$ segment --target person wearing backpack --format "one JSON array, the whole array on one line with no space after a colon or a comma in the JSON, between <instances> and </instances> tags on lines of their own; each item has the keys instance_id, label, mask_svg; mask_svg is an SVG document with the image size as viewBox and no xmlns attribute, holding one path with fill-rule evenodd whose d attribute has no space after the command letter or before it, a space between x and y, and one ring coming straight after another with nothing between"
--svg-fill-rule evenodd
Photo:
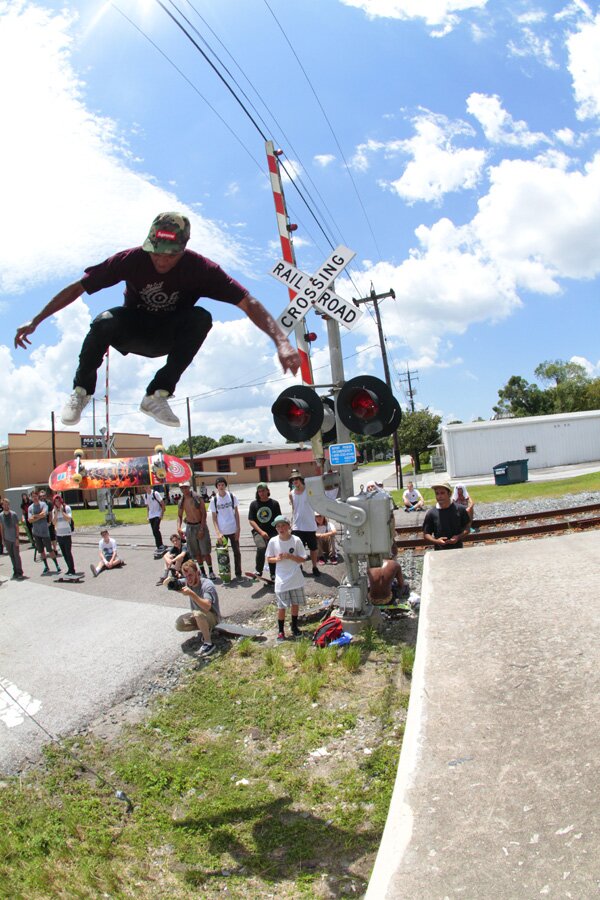
<instances>
[{"instance_id":1,"label":"person wearing backpack","mask_svg":"<svg viewBox=\"0 0 600 900\"><path fill-rule=\"evenodd\" d=\"M163 543L160 527L161 522L165 509L165 503L163 495L153 487L146 494L145 501L148 511L148 519L155 541L157 554L167 549Z\"/></svg>"},{"instance_id":2,"label":"person wearing backpack","mask_svg":"<svg viewBox=\"0 0 600 900\"><path fill-rule=\"evenodd\" d=\"M234 557L235 579L243 579L240 546L240 533L239 500L227 490L227 481L222 475L215 480L216 495L212 497L209 506L218 543L224 537L228 538L232 548Z\"/></svg>"},{"instance_id":3,"label":"person wearing backpack","mask_svg":"<svg viewBox=\"0 0 600 900\"><path fill-rule=\"evenodd\" d=\"M278 610L278 640L282 641L286 639L284 628L286 608L290 608L291 616L291 631L293 636L300 636L302 633L298 627L298 608L306 603L302 565L306 558L303 541L297 536L292 534L290 520L281 514L272 521L278 535L269 540L266 552L267 563L275 565L275 592Z\"/></svg>"}]
</instances>

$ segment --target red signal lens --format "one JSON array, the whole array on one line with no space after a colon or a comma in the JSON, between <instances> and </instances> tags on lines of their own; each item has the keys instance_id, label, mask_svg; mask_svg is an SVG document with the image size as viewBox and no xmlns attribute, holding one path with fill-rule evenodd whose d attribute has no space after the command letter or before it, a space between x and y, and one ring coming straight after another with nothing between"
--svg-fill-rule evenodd
<instances>
[{"instance_id":1,"label":"red signal lens","mask_svg":"<svg viewBox=\"0 0 600 900\"><path fill-rule=\"evenodd\" d=\"M349 404L352 414L362 421L367 422L379 415L380 407L377 397L370 391L363 388L356 390L349 402Z\"/></svg>"},{"instance_id":2,"label":"red signal lens","mask_svg":"<svg viewBox=\"0 0 600 900\"><path fill-rule=\"evenodd\" d=\"M284 414L287 421L290 426L295 429L300 429L307 426L311 418L311 414L307 404L300 400L291 400L288 404Z\"/></svg>"}]
</instances>

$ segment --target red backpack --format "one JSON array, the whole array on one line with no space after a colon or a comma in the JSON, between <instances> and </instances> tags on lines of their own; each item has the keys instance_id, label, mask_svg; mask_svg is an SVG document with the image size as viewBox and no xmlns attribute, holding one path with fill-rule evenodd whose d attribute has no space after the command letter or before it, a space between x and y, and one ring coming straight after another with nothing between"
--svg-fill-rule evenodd
<instances>
[{"instance_id":1,"label":"red backpack","mask_svg":"<svg viewBox=\"0 0 600 900\"><path fill-rule=\"evenodd\" d=\"M317 629L313 635L312 642L318 647L324 647L341 636L343 632L343 624L340 618L333 616L326 619Z\"/></svg>"}]
</instances>

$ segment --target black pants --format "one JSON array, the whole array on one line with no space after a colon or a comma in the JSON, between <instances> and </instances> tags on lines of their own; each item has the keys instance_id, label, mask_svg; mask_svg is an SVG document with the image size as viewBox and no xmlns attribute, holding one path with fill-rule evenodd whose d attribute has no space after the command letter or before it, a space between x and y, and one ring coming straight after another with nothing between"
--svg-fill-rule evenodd
<instances>
[{"instance_id":1,"label":"black pants","mask_svg":"<svg viewBox=\"0 0 600 900\"><path fill-rule=\"evenodd\" d=\"M163 543L160 528L161 519L160 516L155 516L149 519L150 524L155 541L157 550L163 546Z\"/></svg>"},{"instance_id":2,"label":"black pants","mask_svg":"<svg viewBox=\"0 0 600 900\"><path fill-rule=\"evenodd\" d=\"M258 573L262 575L264 569L268 539L266 540L254 530L252 534L256 547L255 570ZM275 578L275 564L268 563L271 578Z\"/></svg>"},{"instance_id":3,"label":"black pants","mask_svg":"<svg viewBox=\"0 0 600 900\"><path fill-rule=\"evenodd\" d=\"M237 538L235 533L223 535L228 538L231 545L233 553L234 561L235 577L242 578L242 567L240 547L239 539Z\"/></svg>"},{"instance_id":4,"label":"black pants","mask_svg":"<svg viewBox=\"0 0 600 900\"><path fill-rule=\"evenodd\" d=\"M212 326L212 317L205 309L195 307L178 312L163 314L149 314L136 309L117 307L101 313L93 322L81 348L78 368L72 385L84 388L87 394L93 394L96 386L97 372L110 345L124 355L131 353L147 357L167 356L166 363L155 375L145 391L149 394L165 389L171 396L182 374L194 358Z\"/></svg>"},{"instance_id":5,"label":"black pants","mask_svg":"<svg viewBox=\"0 0 600 900\"><path fill-rule=\"evenodd\" d=\"M75 575L75 566L72 551L72 540L71 535L64 535L66 536L57 535L57 540L63 557L67 566L67 574L71 575Z\"/></svg>"}]
</instances>

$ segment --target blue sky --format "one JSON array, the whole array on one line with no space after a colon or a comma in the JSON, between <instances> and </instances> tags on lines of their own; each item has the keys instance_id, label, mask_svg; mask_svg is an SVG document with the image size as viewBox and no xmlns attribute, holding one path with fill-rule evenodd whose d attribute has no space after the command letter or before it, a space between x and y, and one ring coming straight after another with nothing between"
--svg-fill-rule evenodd
<instances>
[{"instance_id":1,"label":"blue sky","mask_svg":"<svg viewBox=\"0 0 600 900\"><path fill-rule=\"evenodd\" d=\"M397 298L382 301L381 311L396 395L406 405L399 375L418 371L416 402L450 419L490 418L498 390L513 373L533 380L535 365L548 358L578 359L592 375L600 375L598 292L600 265L600 15L598 3L467 0L226 0L164 2L201 44L204 38L239 83L234 86L266 135L284 150L286 166L311 207L309 212L290 181L285 185L299 268L312 272L339 242L357 251L349 275L336 281L336 291L346 298L394 289ZM156 212L180 209L192 218L191 247L220 262L277 316L287 301L287 291L267 274L280 255L263 139L221 81L156 0L117 0L113 3L0 3L0 65L5 91L0 173L4 215L0 230L0 360L4 375L0 406L0 441L11 431L48 427L51 409L59 413L70 389L79 347L92 315L121 302L120 287L81 301L39 327L27 352L12 347L14 330L87 267L120 249L141 243ZM228 306L207 301L216 325L179 387L172 404L184 421L185 397L192 398L192 431L215 435L234 432L248 440L275 440L270 403L285 385L270 341ZM111 354L111 422L115 430L157 431L137 408L157 361ZM346 376L382 372L374 320L366 314L355 331L343 333ZM317 381L329 381L324 324L311 312L308 326L319 335L312 352ZM185 431L167 430L165 440L180 440Z\"/></svg>"}]
</instances>

